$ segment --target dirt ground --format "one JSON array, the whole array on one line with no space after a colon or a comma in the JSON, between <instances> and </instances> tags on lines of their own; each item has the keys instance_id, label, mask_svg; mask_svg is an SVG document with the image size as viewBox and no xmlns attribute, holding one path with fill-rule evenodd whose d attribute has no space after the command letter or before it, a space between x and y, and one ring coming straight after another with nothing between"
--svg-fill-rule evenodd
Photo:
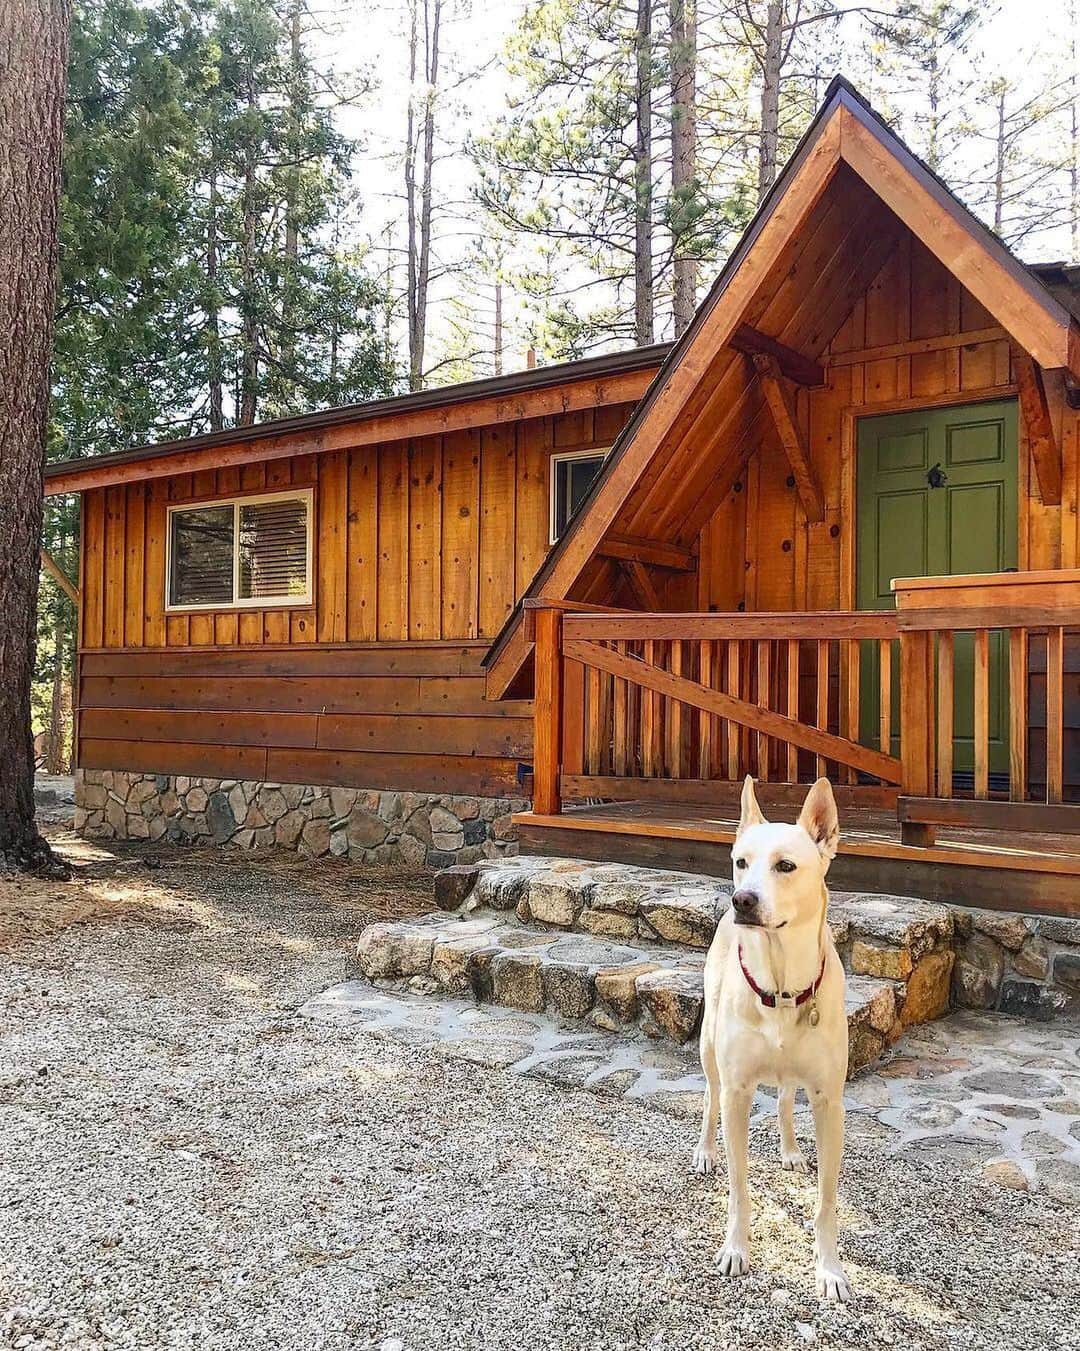
<instances>
[{"instance_id":1,"label":"dirt ground","mask_svg":"<svg viewBox=\"0 0 1080 1351\"><path fill-rule=\"evenodd\" d=\"M841 1196L842 1251L857 1297L844 1309L821 1304L814 1293L811 1242L813 1180L780 1170L773 1121L751 1132L755 1268L742 1282L723 1281L714 1267L725 1218L724 1180L695 1178L687 1167L696 1125L652 1107L453 1058L425 1042L301 1017L304 1002L356 973L350 950L365 922L429 908L430 880L281 856L127 846L104 849L61 835L56 842L79 868L73 883L0 880L0 1346L32 1351L182 1348L186 1351L593 1351L714 1351L719 1348L1075 1349L1080 1306L1080 1227L1075 1206L1050 1192L989 1187L949 1150L898 1155L872 1120L849 1132ZM924 1109L937 1108L938 1085L926 1081Z\"/></svg>"}]
</instances>

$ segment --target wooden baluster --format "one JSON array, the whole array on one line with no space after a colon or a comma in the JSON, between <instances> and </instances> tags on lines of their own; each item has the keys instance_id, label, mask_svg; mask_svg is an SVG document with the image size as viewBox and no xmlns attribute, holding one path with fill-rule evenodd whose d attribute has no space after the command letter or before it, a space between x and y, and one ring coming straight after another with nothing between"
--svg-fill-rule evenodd
<instances>
[{"instance_id":1,"label":"wooden baluster","mask_svg":"<svg viewBox=\"0 0 1080 1351\"><path fill-rule=\"evenodd\" d=\"M643 773L645 777L654 777L657 773L657 742L658 722L657 713L658 697L654 691L646 689L642 691L641 702L642 744L642 753ZM651 667L656 664L655 642L647 639L644 644L644 662Z\"/></svg>"},{"instance_id":2,"label":"wooden baluster","mask_svg":"<svg viewBox=\"0 0 1080 1351\"><path fill-rule=\"evenodd\" d=\"M536 613L534 727L534 764L533 811L541 815L558 814L561 810L559 775L559 756L561 741L562 705L562 613L555 609L541 609Z\"/></svg>"},{"instance_id":3,"label":"wooden baluster","mask_svg":"<svg viewBox=\"0 0 1080 1351\"><path fill-rule=\"evenodd\" d=\"M787 640L787 654L786 691L787 715L795 721L799 721L799 693L800 647L799 639ZM786 748L786 776L788 781L792 783L798 782L798 748L789 743Z\"/></svg>"},{"instance_id":4,"label":"wooden baluster","mask_svg":"<svg viewBox=\"0 0 1080 1351\"><path fill-rule=\"evenodd\" d=\"M698 740L698 777L702 779L710 779L712 771L714 720L710 714L703 712L700 715L700 732ZM713 682L712 670L713 646L710 640L702 640L699 644L699 680L702 685L712 688Z\"/></svg>"},{"instance_id":5,"label":"wooden baluster","mask_svg":"<svg viewBox=\"0 0 1080 1351\"><path fill-rule=\"evenodd\" d=\"M1019 803L1027 799L1027 760L1029 671L1028 634L1024 628L1009 629L1009 744L1010 766L1010 799Z\"/></svg>"},{"instance_id":6,"label":"wooden baluster","mask_svg":"<svg viewBox=\"0 0 1080 1351\"><path fill-rule=\"evenodd\" d=\"M941 631L938 635L937 660L937 795L943 798L951 798L953 793L954 733L954 636L952 632Z\"/></svg>"},{"instance_id":7,"label":"wooden baluster","mask_svg":"<svg viewBox=\"0 0 1080 1351\"><path fill-rule=\"evenodd\" d=\"M1047 629L1046 708L1047 736L1047 803L1060 803L1063 799L1064 684L1063 676L1064 642L1064 629L1058 626Z\"/></svg>"},{"instance_id":8,"label":"wooden baluster","mask_svg":"<svg viewBox=\"0 0 1080 1351\"><path fill-rule=\"evenodd\" d=\"M842 667L844 709L842 734L855 743L859 740L860 687L859 682L861 647L859 640L841 640L838 645ZM857 771L849 766L843 766L843 776L848 784L857 783Z\"/></svg>"},{"instance_id":9,"label":"wooden baluster","mask_svg":"<svg viewBox=\"0 0 1080 1351\"><path fill-rule=\"evenodd\" d=\"M669 700L667 736L668 734L668 764L670 776L674 779L682 778L683 758L683 706L678 699ZM672 675L681 676L683 671L684 645L682 640L677 639L671 641L671 653L670 670Z\"/></svg>"},{"instance_id":10,"label":"wooden baluster","mask_svg":"<svg viewBox=\"0 0 1080 1351\"><path fill-rule=\"evenodd\" d=\"M636 777L641 775L642 754L641 749L641 687L628 681L627 695L628 759L627 773Z\"/></svg>"},{"instance_id":11,"label":"wooden baluster","mask_svg":"<svg viewBox=\"0 0 1080 1351\"><path fill-rule=\"evenodd\" d=\"M770 640L759 640L757 644L756 659L756 701L759 708L768 709L770 705L771 645ZM756 736L756 772L759 780L766 783L769 778L769 739L766 733L758 732Z\"/></svg>"},{"instance_id":12,"label":"wooden baluster","mask_svg":"<svg viewBox=\"0 0 1080 1351\"><path fill-rule=\"evenodd\" d=\"M585 668L578 662L565 660L563 676L563 698L562 767L564 775L581 775L584 771L585 731Z\"/></svg>"},{"instance_id":13,"label":"wooden baluster","mask_svg":"<svg viewBox=\"0 0 1080 1351\"><path fill-rule=\"evenodd\" d=\"M727 720L724 725L724 732L726 744L726 758L727 778L733 782L738 780L740 769L739 742L739 727L735 724ZM741 686L740 673L741 668L740 645L739 640L729 640L726 644L727 652L726 692L735 697L740 697Z\"/></svg>"},{"instance_id":14,"label":"wooden baluster","mask_svg":"<svg viewBox=\"0 0 1080 1351\"><path fill-rule=\"evenodd\" d=\"M892 691L891 687L892 683L891 640L882 638L878 643L880 700L879 705L879 748L883 754L891 754Z\"/></svg>"},{"instance_id":15,"label":"wooden baluster","mask_svg":"<svg viewBox=\"0 0 1080 1351\"><path fill-rule=\"evenodd\" d=\"M973 666L974 688L974 794L977 799L987 799L989 795L989 630L977 629L974 635Z\"/></svg>"},{"instance_id":16,"label":"wooden baluster","mask_svg":"<svg viewBox=\"0 0 1080 1351\"><path fill-rule=\"evenodd\" d=\"M601 728L600 759L600 774L610 774L612 770L612 697L614 677L602 672L600 686L600 724Z\"/></svg>"},{"instance_id":17,"label":"wooden baluster","mask_svg":"<svg viewBox=\"0 0 1080 1351\"><path fill-rule=\"evenodd\" d=\"M615 678L613 696L613 740L612 747L613 773L618 777L625 777L627 772L628 729L627 708L628 689L626 680ZM615 641L614 650L621 656L626 656L626 641Z\"/></svg>"},{"instance_id":18,"label":"wooden baluster","mask_svg":"<svg viewBox=\"0 0 1080 1351\"><path fill-rule=\"evenodd\" d=\"M603 734L601 685L602 673L595 668L589 667L587 673L586 761L588 774L596 776L602 774L603 756Z\"/></svg>"},{"instance_id":19,"label":"wooden baluster","mask_svg":"<svg viewBox=\"0 0 1080 1351\"><path fill-rule=\"evenodd\" d=\"M827 730L828 726L830 655L830 643L828 639L820 640L816 643L817 657L816 724L818 728ZM820 755L816 755L816 775L820 777L826 775L826 758Z\"/></svg>"},{"instance_id":20,"label":"wooden baluster","mask_svg":"<svg viewBox=\"0 0 1080 1351\"><path fill-rule=\"evenodd\" d=\"M934 676L932 636L929 632L905 631L900 634L900 736L902 791L907 796L927 796L932 793L934 781L934 745L935 727L933 687ZM901 827L902 843L927 846L934 842L934 827L923 823L904 822Z\"/></svg>"}]
</instances>

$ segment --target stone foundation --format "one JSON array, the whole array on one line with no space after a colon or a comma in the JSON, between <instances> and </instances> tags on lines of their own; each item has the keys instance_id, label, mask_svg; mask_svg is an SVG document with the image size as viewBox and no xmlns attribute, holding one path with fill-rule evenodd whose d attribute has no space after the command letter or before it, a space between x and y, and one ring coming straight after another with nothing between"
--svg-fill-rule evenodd
<instances>
[{"instance_id":1,"label":"stone foundation","mask_svg":"<svg viewBox=\"0 0 1080 1351\"><path fill-rule=\"evenodd\" d=\"M956 924L956 959L952 981L953 1007L994 1010L1049 1022L1059 1013L1080 1014L1080 920L989 911L970 911L956 907L953 912Z\"/></svg>"},{"instance_id":2,"label":"stone foundation","mask_svg":"<svg viewBox=\"0 0 1080 1351\"><path fill-rule=\"evenodd\" d=\"M373 864L442 867L515 853L517 845L510 814L527 808L525 800L415 793L82 769L76 774L75 828L89 838L141 840L293 849L310 858L330 855Z\"/></svg>"}]
</instances>

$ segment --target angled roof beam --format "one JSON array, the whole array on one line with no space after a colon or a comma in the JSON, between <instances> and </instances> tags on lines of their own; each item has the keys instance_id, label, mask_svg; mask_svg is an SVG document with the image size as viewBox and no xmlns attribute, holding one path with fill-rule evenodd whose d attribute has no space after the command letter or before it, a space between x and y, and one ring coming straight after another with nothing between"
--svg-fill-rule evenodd
<instances>
[{"instance_id":1,"label":"angled roof beam","mask_svg":"<svg viewBox=\"0 0 1080 1351\"><path fill-rule=\"evenodd\" d=\"M770 409L779 439L787 457L808 522L819 523L825 519L824 499L810 460L809 454L797 422L794 409L788 391L782 382L779 366L775 358L765 354L758 354L753 358L764 395Z\"/></svg>"},{"instance_id":2,"label":"angled roof beam","mask_svg":"<svg viewBox=\"0 0 1080 1351\"><path fill-rule=\"evenodd\" d=\"M1012 354L1013 366L1018 389L1020 406L1028 436L1043 503L1047 505L1060 505L1062 492L1062 461L1060 449L1051 418L1042 373L1037 365L1027 353L1014 346Z\"/></svg>"},{"instance_id":3,"label":"angled roof beam","mask_svg":"<svg viewBox=\"0 0 1080 1351\"><path fill-rule=\"evenodd\" d=\"M625 559L620 561L620 566L636 600L644 611L653 613L662 611L663 607L660 602L659 597L647 568L641 562Z\"/></svg>"},{"instance_id":4,"label":"angled roof beam","mask_svg":"<svg viewBox=\"0 0 1080 1351\"><path fill-rule=\"evenodd\" d=\"M608 536L599 547L597 552L602 556L615 559L642 563L678 571L692 571L696 569L696 558L692 551L669 543L646 539L621 536Z\"/></svg>"},{"instance_id":5,"label":"angled roof beam","mask_svg":"<svg viewBox=\"0 0 1080 1351\"><path fill-rule=\"evenodd\" d=\"M774 358L784 376L799 384L812 387L823 386L826 382L825 370L821 364L802 353L746 324L741 324L728 343L732 348L749 355L765 354Z\"/></svg>"}]
</instances>

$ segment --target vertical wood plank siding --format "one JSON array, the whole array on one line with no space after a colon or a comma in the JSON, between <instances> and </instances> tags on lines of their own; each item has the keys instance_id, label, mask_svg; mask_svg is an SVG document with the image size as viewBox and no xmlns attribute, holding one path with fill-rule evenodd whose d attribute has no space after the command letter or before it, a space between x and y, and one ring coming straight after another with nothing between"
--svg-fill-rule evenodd
<instances>
[{"instance_id":1,"label":"vertical wood plank siding","mask_svg":"<svg viewBox=\"0 0 1080 1351\"><path fill-rule=\"evenodd\" d=\"M526 705L486 703L480 658L548 552L549 457L557 450L611 445L633 410L624 404L483 428L93 490L83 494L83 635L80 668L80 764L88 768L121 768L463 793L516 794L518 763L531 759L531 719ZM167 506L289 487L314 489L314 602L311 606L165 613Z\"/></svg>"}]
</instances>

